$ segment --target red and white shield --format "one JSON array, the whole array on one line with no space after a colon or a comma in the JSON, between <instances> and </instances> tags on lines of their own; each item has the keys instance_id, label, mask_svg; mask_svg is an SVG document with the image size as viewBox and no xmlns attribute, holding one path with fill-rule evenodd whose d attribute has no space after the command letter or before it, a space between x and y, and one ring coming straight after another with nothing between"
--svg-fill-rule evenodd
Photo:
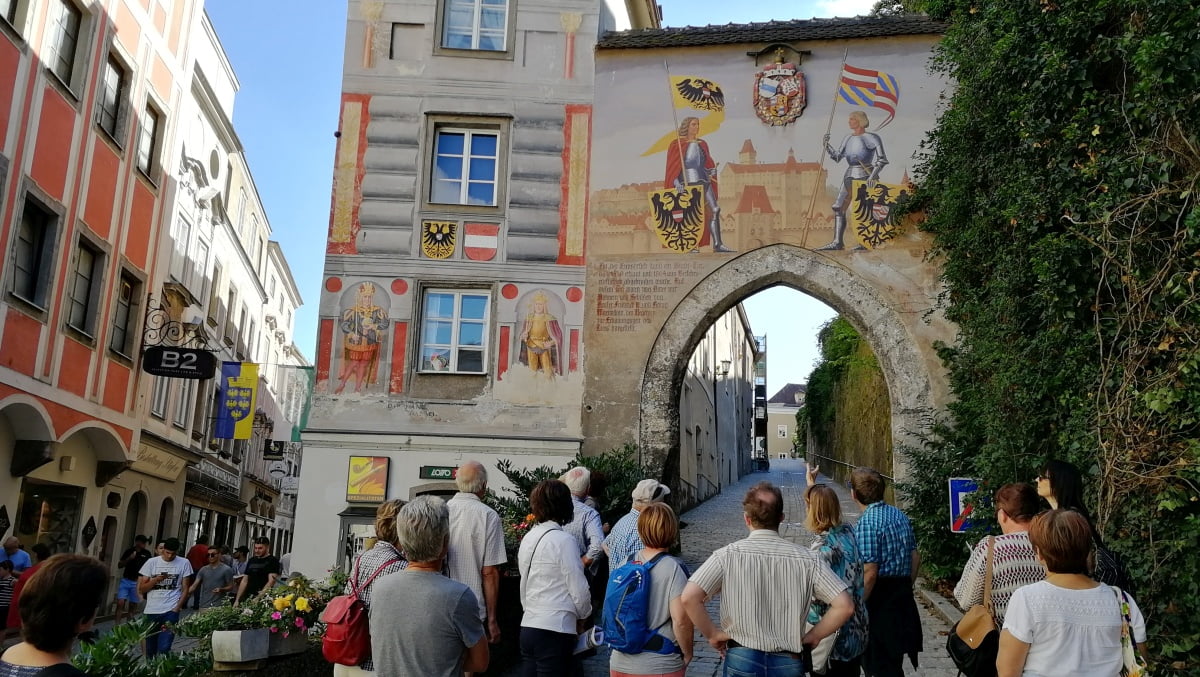
<instances>
[{"instance_id":1,"label":"red and white shield","mask_svg":"<svg viewBox=\"0 0 1200 677\"><path fill-rule=\"evenodd\" d=\"M890 206L886 204L876 204L872 206L872 215L873 219L879 222L886 222L890 211Z\"/></svg>"},{"instance_id":2,"label":"red and white shield","mask_svg":"<svg viewBox=\"0 0 1200 677\"><path fill-rule=\"evenodd\" d=\"M479 261L490 261L495 257L498 246L498 237L500 225L493 223L464 223L464 234L463 251L468 259Z\"/></svg>"}]
</instances>

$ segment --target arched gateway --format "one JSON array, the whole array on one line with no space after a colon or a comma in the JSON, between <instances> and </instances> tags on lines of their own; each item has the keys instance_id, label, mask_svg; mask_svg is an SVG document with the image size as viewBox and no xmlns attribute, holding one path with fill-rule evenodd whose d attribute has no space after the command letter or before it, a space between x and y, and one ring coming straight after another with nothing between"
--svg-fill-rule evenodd
<instances>
[{"instance_id":1,"label":"arched gateway","mask_svg":"<svg viewBox=\"0 0 1200 677\"><path fill-rule=\"evenodd\" d=\"M897 445L913 441L913 433L922 429L933 406L933 386L926 363L902 318L877 292L873 286L828 257L795 246L780 244L757 249L732 259L703 279L683 298L666 319L648 354L641 389L640 447L651 465L671 469L671 456L679 451L679 393L688 359L710 324L738 302L764 288L782 284L802 291L827 303L852 323L872 346L886 381L891 405L892 437ZM902 461L897 454L893 474L903 478Z\"/></svg>"}]
</instances>

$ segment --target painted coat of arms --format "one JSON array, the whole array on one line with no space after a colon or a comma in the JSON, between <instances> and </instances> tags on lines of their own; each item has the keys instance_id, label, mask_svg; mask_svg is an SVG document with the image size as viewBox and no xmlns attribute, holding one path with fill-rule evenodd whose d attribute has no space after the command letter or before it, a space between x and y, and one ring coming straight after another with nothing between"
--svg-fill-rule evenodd
<instances>
[{"instance_id":1,"label":"painted coat of arms","mask_svg":"<svg viewBox=\"0 0 1200 677\"><path fill-rule=\"evenodd\" d=\"M903 206L910 197L910 188L905 185L868 182L864 180L853 180L853 196L851 220L859 243L866 249L873 249L894 238L900 231L903 224L900 215Z\"/></svg>"},{"instance_id":2,"label":"painted coat of arms","mask_svg":"<svg viewBox=\"0 0 1200 677\"><path fill-rule=\"evenodd\" d=\"M766 125L777 126L787 125L798 118L806 106L806 87L804 75L793 63L784 62L781 50L777 55L774 63L755 74L754 91L754 106L756 114Z\"/></svg>"}]
</instances>

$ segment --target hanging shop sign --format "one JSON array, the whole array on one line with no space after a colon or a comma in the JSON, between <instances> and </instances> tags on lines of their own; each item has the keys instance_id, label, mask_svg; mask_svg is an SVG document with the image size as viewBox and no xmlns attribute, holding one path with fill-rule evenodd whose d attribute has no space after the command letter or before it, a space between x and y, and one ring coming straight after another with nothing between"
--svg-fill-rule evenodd
<instances>
[{"instance_id":1,"label":"hanging shop sign","mask_svg":"<svg viewBox=\"0 0 1200 677\"><path fill-rule=\"evenodd\" d=\"M145 349L142 360L142 370L149 374L162 377L201 380L211 379L215 375L217 367L217 358L213 353L203 349L160 346L152 346Z\"/></svg>"}]
</instances>

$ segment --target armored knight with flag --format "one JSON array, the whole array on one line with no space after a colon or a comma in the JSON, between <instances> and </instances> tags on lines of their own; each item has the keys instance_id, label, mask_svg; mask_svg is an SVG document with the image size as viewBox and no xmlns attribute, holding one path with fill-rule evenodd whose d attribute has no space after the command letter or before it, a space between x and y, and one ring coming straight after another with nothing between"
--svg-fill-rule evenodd
<instances>
[{"instance_id":1,"label":"armored knight with flag","mask_svg":"<svg viewBox=\"0 0 1200 677\"><path fill-rule=\"evenodd\" d=\"M834 214L834 240L825 246L818 248L818 251L843 250L844 246L844 236L847 224L846 210L849 206L853 181L867 180L869 186L873 186L878 179L881 170L888 162L881 139L877 134L865 131L870 122L863 111L853 111L849 116L850 134L846 136L837 149L830 145L830 135L826 134L823 140L825 151L832 160L839 162L845 158L848 164L839 192L832 206Z\"/></svg>"}]
</instances>

